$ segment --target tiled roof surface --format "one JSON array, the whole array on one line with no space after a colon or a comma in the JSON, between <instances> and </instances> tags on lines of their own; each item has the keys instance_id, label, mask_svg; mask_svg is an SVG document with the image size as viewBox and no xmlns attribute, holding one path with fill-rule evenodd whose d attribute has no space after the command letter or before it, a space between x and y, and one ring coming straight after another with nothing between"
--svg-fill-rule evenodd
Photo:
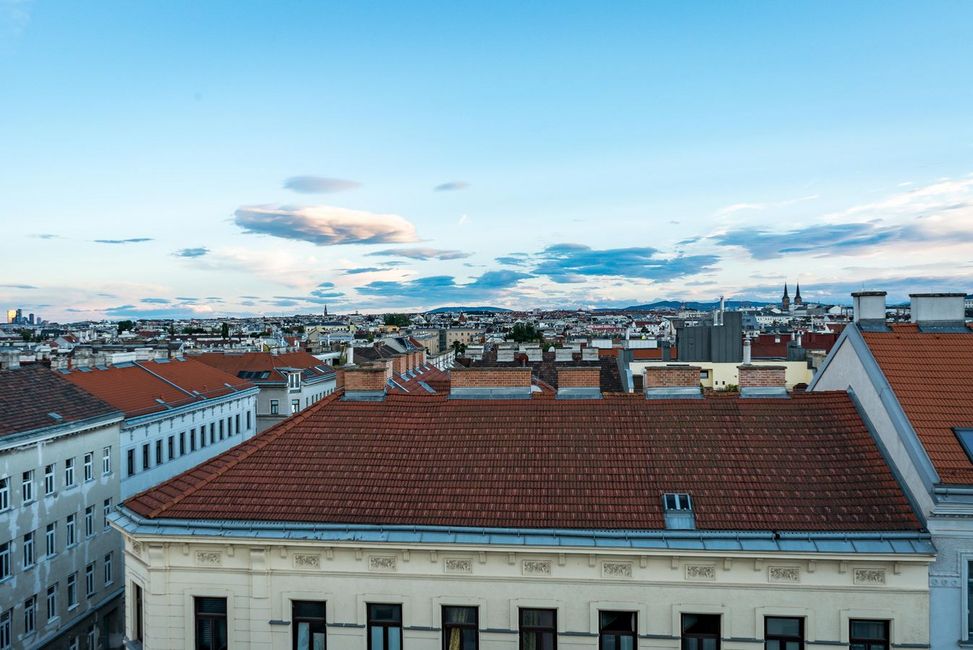
<instances>
[{"instance_id":1,"label":"tiled roof surface","mask_svg":"<svg viewBox=\"0 0 973 650\"><path fill-rule=\"evenodd\" d=\"M429 393L425 386L429 387L433 392L449 392L450 380L448 374L429 364L424 364L406 377L397 373L393 378L397 384L389 392L407 394L420 393Z\"/></svg>"},{"instance_id":2,"label":"tiled roof surface","mask_svg":"<svg viewBox=\"0 0 973 650\"><path fill-rule=\"evenodd\" d=\"M954 427L973 427L973 333L942 333L920 332L914 325L897 325L889 332L863 332L864 338L921 441L943 483L973 485L973 465L955 435Z\"/></svg>"},{"instance_id":3,"label":"tiled roof surface","mask_svg":"<svg viewBox=\"0 0 973 650\"><path fill-rule=\"evenodd\" d=\"M291 353L274 354L267 352L223 353L205 353L191 358L235 376L240 376L240 372L247 373L268 372L268 377L264 379L249 377L255 384L287 382L286 374L278 371L279 368L299 368L303 370L302 377L306 380L318 377L328 377L334 374L333 370L322 361L307 352L300 351Z\"/></svg>"},{"instance_id":4,"label":"tiled roof surface","mask_svg":"<svg viewBox=\"0 0 973 650\"><path fill-rule=\"evenodd\" d=\"M129 417L147 414L205 399L218 397L254 386L250 382L192 359L164 362L147 361L120 365L102 369L94 368L87 371L74 370L63 376L69 381L121 410Z\"/></svg>"},{"instance_id":5,"label":"tiled roof surface","mask_svg":"<svg viewBox=\"0 0 973 650\"><path fill-rule=\"evenodd\" d=\"M763 333L751 340L751 353L753 358L778 358L782 359L787 357L787 349L789 342L795 338L795 334L789 333L776 334L770 333ZM805 332L802 336L802 347L808 350L822 350L829 353L841 332L822 333L818 332Z\"/></svg>"},{"instance_id":6,"label":"tiled roof surface","mask_svg":"<svg viewBox=\"0 0 973 650\"><path fill-rule=\"evenodd\" d=\"M792 399L647 400L637 395L618 395L599 400L455 400L442 395L390 395L382 402L343 401L338 393L247 442L125 503L144 517L376 524L642 530L664 528L661 494L686 491L694 497L698 529L731 530L859 531L917 530L921 527L847 395L838 392L795 395Z\"/></svg>"},{"instance_id":7,"label":"tiled roof surface","mask_svg":"<svg viewBox=\"0 0 973 650\"><path fill-rule=\"evenodd\" d=\"M43 366L35 365L0 372L0 436L30 431L117 413L116 409L67 381L60 375ZM61 420L51 417L50 412L61 416Z\"/></svg>"}]
</instances>

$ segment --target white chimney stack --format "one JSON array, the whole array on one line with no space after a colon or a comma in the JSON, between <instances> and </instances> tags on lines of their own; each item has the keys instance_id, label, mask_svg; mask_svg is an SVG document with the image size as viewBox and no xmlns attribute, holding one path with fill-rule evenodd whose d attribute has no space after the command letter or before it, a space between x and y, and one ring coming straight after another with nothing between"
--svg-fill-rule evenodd
<instances>
[{"instance_id":1,"label":"white chimney stack","mask_svg":"<svg viewBox=\"0 0 973 650\"><path fill-rule=\"evenodd\" d=\"M743 343L743 364L747 365L751 364L752 357L751 350L751 342L749 338L745 336Z\"/></svg>"},{"instance_id":2,"label":"white chimney stack","mask_svg":"<svg viewBox=\"0 0 973 650\"><path fill-rule=\"evenodd\" d=\"M911 321L919 325L920 329L924 327L963 327L965 323L965 293L922 293L920 294L910 294L911 305L910 309Z\"/></svg>"},{"instance_id":3,"label":"white chimney stack","mask_svg":"<svg viewBox=\"0 0 973 650\"><path fill-rule=\"evenodd\" d=\"M853 301L854 323L860 324L885 327L886 309L886 298L887 292L883 291L861 291L852 293Z\"/></svg>"}]
</instances>

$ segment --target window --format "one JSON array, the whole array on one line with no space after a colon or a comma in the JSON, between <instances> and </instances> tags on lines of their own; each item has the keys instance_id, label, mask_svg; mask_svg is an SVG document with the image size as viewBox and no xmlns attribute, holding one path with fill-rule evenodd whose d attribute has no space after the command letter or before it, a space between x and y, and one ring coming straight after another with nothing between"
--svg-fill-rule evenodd
<instances>
[{"instance_id":1,"label":"window","mask_svg":"<svg viewBox=\"0 0 973 650\"><path fill-rule=\"evenodd\" d=\"M86 650L95 650L96 646L96 629L94 625L90 625L88 629L87 636L87 641Z\"/></svg>"},{"instance_id":2,"label":"window","mask_svg":"<svg viewBox=\"0 0 973 650\"><path fill-rule=\"evenodd\" d=\"M555 650L557 641L556 622L556 610L550 609L525 609L521 608L519 616L520 632L520 650Z\"/></svg>"},{"instance_id":3,"label":"window","mask_svg":"<svg viewBox=\"0 0 973 650\"><path fill-rule=\"evenodd\" d=\"M8 610L0 613L0 650L9 650L12 646L12 610Z\"/></svg>"},{"instance_id":4,"label":"window","mask_svg":"<svg viewBox=\"0 0 973 650\"><path fill-rule=\"evenodd\" d=\"M238 434L240 433L240 415L239 413L235 415L235 425L234 429L237 435Z\"/></svg>"},{"instance_id":5,"label":"window","mask_svg":"<svg viewBox=\"0 0 973 650\"><path fill-rule=\"evenodd\" d=\"M69 643L68 650L79 650L79 637L75 636L71 638Z\"/></svg>"},{"instance_id":6,"label":"window","mask_svg":"<svg viewBox=\"0 0 973 650\"><path fill-rule=\"evenodd\" d=\"M186 432L184 431L179 433L179 455L183 457L186 453Z\"/></svg>"},{"instance_id":7,"label":"window","mask_svg":"<svg viewBox=\"0 0 973 650\"><path fill-rule=\"evenodd\" d=\"M35 564L34 530L24 535L23 540L23 562L24 568L29 568Z\"/></svg>"},{"instance_id":8,"label":"window","mask_svg":"<svg viewBox=\"0 0 973 650\"><path fill-rule=\"evenodd\" d=\"M666 493L663 497L664 510L671 511L692 510L692 505L690 495L683 493Z\"/></svg>"},{"instance_id":9,"label":"window","mask_svg":"<svg viewBox=\"0 0 973 650\"><path fill-rule=\"evenodd\" d=\"M227 630L227 602L225 598L195 597L195 633L196 641L195 646L196 650L224 650L228 647Z\"/></svg>"},{"instance_id":10,"label":"window","mask_svg":"<svg viewBox=\"0 0 973 650\"><path fill-rule=\"evenodd\" d=\"M135 454L134 449L127 449L127 476L132 476L135 472Z\"/></svg>"},{"instance_id":11,"label":"window","mask_svg":"<svg viewBox=\"0 0 973 650\"><path fill-rule=\"evenodd\" d=\"M216 426L215 422L211 422L209 426L209 444L214 444L216 440L215 436L215 432Z\"/></svg>"},{"instance_id":12,"label":"window","mask_svg":"<svg viewBox=\"0 0 973 650\"><path fill-rule=\"evenodd\" d=\"M74 458L70 458L65 460L65 477L64 482L65 488L73 487L75 485Z\"/></svg>"},{"instance_id":13,"label":"window","mask_svg":"<svg viewBox=\"0 0 973 650\"><path fill-rule=\"evenodd\" d=\"M56 554L56 522L47 525L45 537L45 555L50 557Z\"/></svg>"},{"instance_id":14,"label":"window","mask_svg":"<svg viewBox=\"0 0 973 650\"><path fill-rule=\"evenodd\" d=\"M113 553L110 552L104 556L104 585L110 585L113 581Z\"/></svg>"},{"instance_id":15,"label":"window","mask_svg":"<svg viewBox=\"0 0 973 650\"><path fill-rule=\"evenodd\" d=\"M247 410L246 417L246 427L248 431L251 427L251 412Z\"/></svg>"},{"instance_id":16,"label":"window","mask_svg":"<svg viewBox=\"0 0 973 650\"><path fill-rule=\"evenodd\" d=\"M468 607L443 606L442 611L443 643L443 650L478 650L478 607Z\"/></svg>"},{"instance_id":17,"label":"window","mask_svg":"<svg viewBox=\"0 0 973 650\"><path fill-rule=\"evenodd\" d=\"M77 585L77 581L78 575L76 571L68 576L66 583L68 604L69 609L74 607L78 604Z\"/></svg>"},{"instance_id":18,"label":"window","mask_svg":"<svg viewBox=\"0 0 973 650\"><path fill-rule=\"evenodd\" d=\"M803 618L787 617L765 617L765 650L804 650L804 622Z\"/></svg>"},{"instance_id":19,"label":"window","mask_svg":"<svg viewBox=\"0 0 973 650\"><path fill-rule=\"evenodd\" d=\"M91 537L94 533L94 506L88 506L85 510L84 527L85 525L85 537Z\"/></svg>"},{"instance_id":20,"label":"window","mask_svg":"<svg viewBox=\"0 0 973 650\"><path fill-rule=\"evenodd\" d=\"M84 454L83 459L83 473L85 482L93 480L93 452L89 452Z\"/></svg>"},{"instance_id":21,"label":"window","mask_svg":"<svg viewBox=\"0 0 973 650\"><path fill-rule=\"evenodd\" d=\"M22 474L22 499L25 504L34 500L34 470L30 470Z\"/></svg>"},{"instance_id":22,"label":"window","mask_svg":"<svg viewBox=\"0 0 973 650\"><path fill-rule=\"evenodd\" d=\"M197 447L196 440L196 428L190 430L189 438L190 444L190 452L195 451Z\"/></svg>"},{"instance_id":23,"label":"window","mask_svg":"<svg viewBox=\"0 0 973 650\"><path fill-rule=\"evenodd\" d=\"M25 634L30 634L34 632L36 628L36 614L37 600L36 596L32 596L24 601L24 630Z\"/></svg>"},{"instance_id":24,"label":"window","mask_svg":"<svg viewBox=\"0 0 973 650\"><path fill-rule=\"evenodd\" d=\"M296 413L300 411L300 399L296 399L291 401L291 414Z\"/></svg>"},{"instance_id":25,"label":"window","mask_svg":"<svg viewBox=\"0 0 973 650\"><path fill-rule=\"evenodd\" d=\"M69 514L66 519L66 546L72 546L77 542L76 527L76 514Z\"/></svg>"},{"instance_id":26,"label":"window","mask_svg":"<svg viewBox=\"0 0 973 650\"><path fill-rule=\"evenodd\" d=\"M695 517L693 513L692 501L690 495L685 493L665 493L663 497L664 517L666 528L671 529L695 529Z\"/></svg>"},{"instance_id":27,"label":"window","mask_svg":"<svg viewBox=\"0 0 973 650\"><path fill-rule=\"evenodd\" d=\"M0 581L11 576L10 544L10 542L6 542L0 545Z\"/></svg>"},{"instance_id":28,"label":"window","mask_svg":"<svg viewBox=\"0 0 973 650\"><path fill-rule=\"evenodd\" d=\"M850 636L849 650L886 650L890 649L889 638L889 621L871 620L850 620Z\"/></svg>"},{"instance_id":29,"label":"window","mask_svg":"<svg viewBox=\"0 0 973 650\"><path fill-rule=\"evenodd\" d=\"M601 611L599 615L599 650L634 650L637 646L637 612Z\"/></svg>"},{"instance_id":30,"label":"window","mask_svg":"<svg viewBox=\"0 0 973 650\"><path fill-rule=\"evenodd\" d=\"M148 443L144 443L142 447L142 469L146 470L150 468L150 446Z\"/></svg>"},{"instance_id":31,"label":"window","mask_svg":"<svg viewBox=\"0 0 973 650\"><path fill-rule=\"evenodd\" d=\"M270 415L279 415L279 400L270 400Z\"/></svg>"},{"instance_id":32,"label":"window","mask_svg":"<svg viewBox=\"0 0 973 650\"><path fill-rule=\"evenodd\" d=\"M57 617L57 595L58 585L55 583L47 588L46 606L47 608L47 620L51 621Z\"/></svg>"},{"instance_id":33,"label":"window","mask_svg":"<svg viewBox=\"0 0 973 650\"><path fill-rule=\"evenodd\" d=\"M682 614L682 650L719 650L721 638L721 615Z\"/></svg>"},{"instance_id":34,"label":"window","mask_svg":"<svg viewBox=\"0 0 973 650\"><path fill-rule=\"evenodd\" d=\"M224 422L221 418L221 420L219 420L219 440L223 440L225 436L224 431Z\"/></svg>"},{"instance_id":35,"label":"window","mask_svg":"<svg viewBox=\"0 0 973 650\"><path fill-rule=\"evenodd\" d=\"M367 604L368 630L368 650L401 650L402 622L402 607L398 604Z\"/></svg>"},{"instance_id":36,"label":"window","mask_svg":"<svg viewBox=\"0 0 973 650\"><path fill-rule=\"evenodd\" d=\"M175 456L175 440L174 436L168 436L167 443L167 451L169 460L172 460Z\"/></svg>"},{"instance_id":37,"label":"window","mask_svg":"<svg viewBox=\"0 0 973 650\"><path fill-rule=\"evenodd\" d=\"M0 478L0 512L10 507L10 481L9 477Z\"/></svg>"},{"instance_id":38,"label":"window","mask_svg":"<svg viewBox=\"0 0 973 650\"><path fill-rule=\"evenodd\" d=\"M164 461L162 440L160 439L155 442L155 451L156 465L161 465Z\"/></svg>"},{"instance_id":39,"label":"window","mask_svg":"<svg viewBox=\"0 0 973 650\"><path fill-rule=\"evenodd\" d=\"M325 618L326 610L325 602L305 601L292 601L293 650L325 650L326 638L326 622Z\"/></svg>"},{"instance_id":40,"label":"window","mask_svg":"<svg viewBox=\"0 0 973 650\"><path fill-rule=\"evenodd\" d=\"M85 573L85 595L89 598L93 596L95 592L95 578L94 580L95 572L95 563L93 562L86 566Z\"/></svg>"},{"instance_id":41,"label":"window","mask_svg":"<svg viewBox=\"0 0 973 650\"><path fill-rule=\"evenodd\" d=\"M112 498L104 499L103 506L103 528L106 530L110 528L109 517L112 510Z\"/></svg>"},{"instance_id":42,"label":"window","mask_svg":"<svg viewBox=\"0 0 973 650\"><path fill-rule=\"evenodd\" d=\"M133 618L134 632L133 636L135 640L142 642L144 637L143 632L143 594L142 587L136 583L132 583L133 591L134 595L133 600Z\"/></svg>"},{"instance_id":43,"label":"window","mask_svg":"<svg viewBox=\"0 0 973 650\"><path fill-rule=\"evenodd\" d=\"M102 471L103 475L107 475L111 473L112 469L111 456L111 447L109 446L103 448L102 465Z\"/></svg>"},{"instance_id":44,"label":"window","mask_svg":"<svg viewBox=\"0 0 973 650\"><path fill-rule=\"evenodd\" d=\"M55 490L55 464L50 464L45 467L44 483L45 495L53 495Z\"/></svg>"}]
</instances>

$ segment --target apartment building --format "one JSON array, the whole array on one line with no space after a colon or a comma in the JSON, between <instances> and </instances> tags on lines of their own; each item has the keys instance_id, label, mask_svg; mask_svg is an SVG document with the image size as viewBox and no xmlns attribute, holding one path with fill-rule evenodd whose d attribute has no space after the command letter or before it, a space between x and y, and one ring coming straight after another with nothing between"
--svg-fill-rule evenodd
<instances>
[{"instance_id":1,"label":"apartment building","mask_svg":"<svg viewBox=\"0 0 973 650\"><path fill-rule=\"evenodd\" d=\"M542 650L713 649L752 650L826 646L876 649L929 648L928 567L935 554L928 536L847 392L787 394L780 375L753 371L758 388L736 396L703 397L697 369L650 369L646 395L601 394L598 368L561 368L556 395L534 392L530 367L452 369L448 393L390 394L385 366L346 370L344 389L240 448L184 474L178 480L128 500L112 518L126 538L127 635L133 646L159 650L190 648L429 650Z\"/></svg>"},{"instance_id":2,"label":"apartment building","mask_svg":"<svg viewBox=\"0 0 973 650\"><path fill-rule=\"evenodd\" d=\"M250 382L192 359L175 359L124 363L108 367L96 367L62 371L65 379L125 413L118 444L120 463L120 492L122 500L156 485L247 440L256 433L256 402L259 389Z\"/></svg>"},{"instance_id":3,"label":"apartment building","mask_svg":"<svg viewBox=\"0 0 973 650\"><path fill-rule=\"evenodd\" d=\"M0 371L0 578L0 646L1 650L44 648L68 649L120 647L122 630L123 552L121 536L107 524L110 510L119 503L119 441L122 412L78 388L57 373L39 365Z\"/></svg>"}]
</instances>

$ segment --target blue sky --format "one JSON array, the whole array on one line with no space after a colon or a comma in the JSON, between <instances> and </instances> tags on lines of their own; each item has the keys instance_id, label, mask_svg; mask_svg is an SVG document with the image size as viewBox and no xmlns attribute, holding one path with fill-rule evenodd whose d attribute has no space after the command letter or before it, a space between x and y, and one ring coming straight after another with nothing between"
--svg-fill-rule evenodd
<instances>
[{"instance_id":1,"label":"blue sky","mask_svg":"<svg viewBox=\"0 0 973 650\"><path fill-rule=\"evenodd\" d=\"M62 320L146 315L279 313L424 308L459 302L517 307L624 305L659 299L777 298L782 282L800 280L806 299L835 300L858 288L887 288L895 299L914 289L973 290L973 55L973 3L381 3L82 3L0 0L0 302Z\"/></svg>"}]
</instances>

